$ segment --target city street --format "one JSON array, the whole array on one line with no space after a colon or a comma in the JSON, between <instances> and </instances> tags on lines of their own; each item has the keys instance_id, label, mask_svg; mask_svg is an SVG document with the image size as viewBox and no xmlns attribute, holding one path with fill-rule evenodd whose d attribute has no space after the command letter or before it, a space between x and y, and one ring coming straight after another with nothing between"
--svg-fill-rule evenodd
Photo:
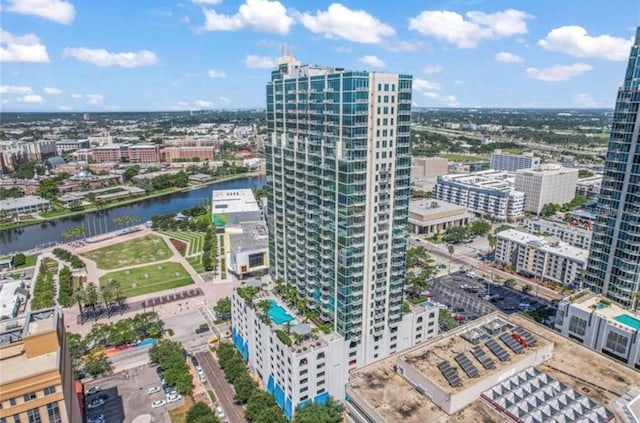
<instances>
[{"instance_id":1,"label":"city street","mask_svg":"<svg viewBox=\"0 0 640 423\"><path fill-rule=\"evenodd\" d=\"M233 399L235 394L231 386L226 380L224 374L213 355L209 352L201 352L194 354L203 370L207 379L223 409L226 415L227 420L231 423L242 423L246 422L244 415L244 411L242 407L235 404Z\"/></svg>"}]
</instances>

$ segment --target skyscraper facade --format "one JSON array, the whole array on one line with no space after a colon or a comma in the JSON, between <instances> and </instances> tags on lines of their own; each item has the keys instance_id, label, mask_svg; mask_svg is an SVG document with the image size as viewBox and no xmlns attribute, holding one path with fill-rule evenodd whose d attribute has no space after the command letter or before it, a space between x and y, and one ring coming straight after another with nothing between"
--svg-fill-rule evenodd
<instances>
[{"instance_id":1,"label":"skyscraper facade","mask_svg":"<svg viewBox=\"0 0 640 423\"><path fill-rule=\"evenodd\" d=\"M277 70L273 71L266 90L268 131L265 146L267 176L270 271L272 279L282 278L285 283L295 287L300 301L347 341L364 355L356 354L366 361L388 354L389 340L402 319L411 161L410 148L411 76L302 65L286 53Z\"/></svg>"},{"instance_id":2,"label":"skyscraper facade","mask_svg":"<svg viewBox=\"0 0 640 423\"><path fill-rule=\"evenodd\" d=\"M618 91L605 165L605 172L601 190L598 200L598 214L594 227L590 253L583 285L595 292L602 294L626 307L632 307L640 284L640 103L640 28L639 26L631 51L623 84Z\"/></svg>"}]
</instances>

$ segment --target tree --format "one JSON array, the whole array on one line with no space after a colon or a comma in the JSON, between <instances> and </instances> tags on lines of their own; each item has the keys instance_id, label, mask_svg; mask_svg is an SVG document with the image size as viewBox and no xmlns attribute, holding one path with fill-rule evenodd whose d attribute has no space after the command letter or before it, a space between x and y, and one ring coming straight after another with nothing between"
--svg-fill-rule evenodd
<instances>
[{"instance_id":1,"label":"tree","mask_svg":"<svg viewBox=\"0 0 640 423\"><path fill-rule=\"evenodd\" d=\"M485 220L480 219L473 221L469 227L469 233L473 235L482 236L488 234L491 230L491 224Z\"/></svg>"},{"instance_id":2,"label":"tree","mask_svg":"<svg viewBox=\"0 0 640 423\"><path fill-rule=\"evenodd\" d=\"M108 371L111 367L111 363L106 355L104 347L98 347L91 352L85 359L85 363L84 367L85 371L93 377L103 374Z\"/></svg>"},{"instance_id":3,"label":"tree","mask_svg":"<svg viewBox=\"0 0 640 423\"><path fill-rule=\"evenodd\" d=\"M491 251L494 251L497 244L497 239L496 235L489 233L488 235L487 233L487 238L489 245Z\"/></svg>"},{"instance_id":4,"label":"tree","mask_svg":"<svg viewBox=\"0 0 640 423\"><path fill-rule=\"evenodd\" d=\"M292 423L338 423L342 421L342 414L344 407L338 402L331 398L324 404L316 402L309 403L303 406L297 407Z\"/></svg>"},{"instance_id":5,"label":"tree","mask_svg":"<svg viewBox=\"0 0 640 423\"><path fill-rule=\"evenodd\" d=\"M549 217L553 215L557 212L557 207L555 204L551 203L546 203L542 208L539 214L545 217Z\"/></svg>"},{"instance_id":6,"label":"tree","mask_svg":"<svg viewBox=\"0 0 640 423\"><path fill-rule=\"evenodd\" d=\"M87 285L85 292L84 305L90 307L94 313L94 317L97 321L96 307L99 302L99 297L100 295L97 287L95 283L89 282Z\"/></svg>"},{"instance_id":7,"label":"tree","mask_svg":"<svg viewBox=\"0 0 640 423\"><path fill-rule=\"evenodd\" d=\"M82 359L87 349L87 345L86 341L82 340L81 335L73 333L68 333L67 338L67 345L70 355L72 366L75 369L79 368L82 363Z\"/></svg>"},{"instance_id":8,"label":"tree","mask_svg":"<svg viewBox=\"0 0 640 423\"><path fill-rule=\"evenodd\" d=\"M270 408L277 407L274 402L273 398L268 392L260 390L255 390L251 396L246 406L245 411L245 415L246 419L252 422L256 421L263 410Z\"/></svg>"},{"instance_id":9,"label":"tree","mask_svg":"<svg viewBox=\"0 0 640 423\"><path fill-rule=\"evenodd\" d=\"M186 416L186 423L206 423L204 422L218 423L219 421L209 406L203 402L199 401L193 404L188 410Z\"/></svg>"},{"instance_id":10,"label":"tree","mask_svg":"<svg viewBox=\"0 0 640 423\"><path fill-rule=\"evenodd\" d=\"M234 391L235 391L234 401L240 404L246 404L249 400L257 388L255 383L248 374L248 372L244 372L239 375L233 382Z\"/></svg>"},{"instance_id":11,"label":"tree","mask_svg":"<svg viewBox=\"0 0 640 423\"><path fill-rule=\"evenodd\" d=\"M46 199L51 200L55 199L59 194L59 192L56 180L52 178L42 180L36 190L36 194Z\"/></svg>"},{"instance_id":12,"label":"tree","mask_svg":"<svg viewBox=\"0 0 640 423\"><path fill-rule=\"evenodd\" d=\"M22 266L26 263L26 258L24 254L22 253L18 253L13 256L12 266L15 268Z\"/></svg>"},{"instance_id":13,"label":"tree","mask_svg":"<svg viewBox=\"0 0 640 423\"><path fill-rule=\"evenodd\" d=\"M466 240L468 236L466 227L457 226L455 227L451 227L446 230L444 237L445 241L449 243L455 244L460 243Z\"/></svg>"},{"instance_id":14,"label":"tree","mask_svg":"<svg viewBox=\"0 0 640 423\"><path fill-rule=\"evenodd\" d=\"M86 295L86 293L83 287L82 286L78 286L73 292L72 299L73 302L78 305L79 310L81 318L81 322L83 319L83 307Z\"/></svg>"},{"instance_id":15,"label":"tree","mask_svg":"<svg viewBox=\"0 0 640 423\"><path fill-rule=\"evenodd\" d=\"M129 181L134 177L138 175L140 168L140 167L136 165L137 166L132 166L127 168L123 175L125 181Z\"/></svg>"},{"instance_id":16,"label":"tree","mask_svg":"<svg viewBox=\"0 0 640 423\"><path fill-rule=\"evenodd\" d=\"M425 247L423 246L417 246L419 247L414 247L407 250L406 259L407 267L411 267L423 264L430 259L430 257Z\"/></svg>"},{"instance_id":17,"label":"tree","mask_svg":"<svg viewBox=\"0 0 640 423\"><path fill-rule=\"evenodd\" d=\"M448 252L450 256L449 267L449 273L451 273L451 271L452 257L455 251L453 245L449 245L448 248Z\"/></svg>"},{"instance_id":18,"label":"tree","mask_svg":"<svg viewBox=\"0 0 640 423\"><path fill-rule=\"evenodd\" d=\"M102 299L106 309L107 309L107 313L109 317L111 316L110 311L111 307L110 307L112 302L114 299L114 294L110 284L105 284L101 286L100 287L100 296Z\"/></svg>"},{"instance_id":19,"label":"tree","mask_svg":"<svg viewBox=\"0 0 640 423\"><path fill-rule=\"evenodd\" d=\"M231 319L231 301L229 297L226 297L219 300L213 308L217 319L224 320L222 321L227 321Z\"/></svg>"}]
</instances>

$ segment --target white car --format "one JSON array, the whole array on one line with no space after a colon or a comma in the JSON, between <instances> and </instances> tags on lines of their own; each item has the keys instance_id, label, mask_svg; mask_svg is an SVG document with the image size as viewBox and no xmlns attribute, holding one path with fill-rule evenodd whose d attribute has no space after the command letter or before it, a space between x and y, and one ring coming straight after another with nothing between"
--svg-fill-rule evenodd
<instances>
[{"instance_id":1,"label":"white car","mask_svg":"<svg viewBox=\"0 0 640 423\"><path fill-rule=\"evenodd\" d=\"M166 402L165 400L155 400L157 401L153 401L151 405L151 408L158 408L163 406L167 403Z\"/></svg>"},{"instance_id":2,"label":"white car","mask_svg":"<svg viewBox=\"0 0 640 423\"><path fill-rule=\"evenodd\" d=\"M98 386L94 386L86 391L86 393L90 395L93 394L97 393L101 391L101 388Z\"/></svg>"},{"instance_id":3,"label":"white car","mask_svg":"<svg viewBox=\"0 0 640 423\"><path fill-rule=\"evenodd\" d=\"M155 393L160 392L161 388L157 386L153 386L153 387L148 388L148 394L152 394Z\"/></svg>"},{"instance_id":4,"label":"white car","mask_svg":"<svg viewBox=\"0 0 640 423\"><path fill-rule=\"evenodd\" d=\"M220 406L217 406L216 409L216 415L217 413L218 417L222 418L226 415L225 414L223 410Z\"/></svg>"},{"instance_id":5,"label":"white car","mask_svg":"<svg viewBox=\"0 0 640 423\"><path fill-rule=\"evenodd\" d=\"M199 366L196 369L198 374L201 375L205 374L204 373L203 369Z\"/></svg>"},{"instance_id":6,"label":"white car","mask_svg":"<svg viewBox=\"0 0 640 423\"><path fill-rule=\"evenodd\" d=\"M91 418L90 416L87 420L87 423L104 423L104 415L102 414Z\"/></svg>"},{"instance_id":7,"label":"white car","mask_svg":"<svg viewBox=\"0 0 640 423\"><path fill-rule=\"evenodd\" d=\"M176 395L171 395L167 396L167 403L172 403L180 400L183 397L179 394L174 394Z\"/></svg>"}]
</instances>

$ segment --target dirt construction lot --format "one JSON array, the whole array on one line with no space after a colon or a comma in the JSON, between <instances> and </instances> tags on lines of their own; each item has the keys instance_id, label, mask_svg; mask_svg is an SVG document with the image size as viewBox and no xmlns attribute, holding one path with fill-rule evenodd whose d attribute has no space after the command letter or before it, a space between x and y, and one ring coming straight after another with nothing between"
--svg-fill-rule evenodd
<instances>
[{"instance_id":1,"label":"dirt construction lot","mask_svg":"<svg viewBox=\"0 0 640 423\"><path fill-rule=\"evenodd\" d=\"M151 416L154 423L171 423L167 410L177 408L184 404L184 399L158 408L151 409L151 403L156 400L167 400L163 391L152 394L147 392L150 387L162 385L154 367L144 365L110 377L100 379L86 385L85 392L96 385L101 388L100 392L85 397L85 407L92 398L107 394L106 404L87 411L87 417L92 418L103 414L105 423L130 423L138 416L147 414Z\"/></svg>"}]
</instances>

